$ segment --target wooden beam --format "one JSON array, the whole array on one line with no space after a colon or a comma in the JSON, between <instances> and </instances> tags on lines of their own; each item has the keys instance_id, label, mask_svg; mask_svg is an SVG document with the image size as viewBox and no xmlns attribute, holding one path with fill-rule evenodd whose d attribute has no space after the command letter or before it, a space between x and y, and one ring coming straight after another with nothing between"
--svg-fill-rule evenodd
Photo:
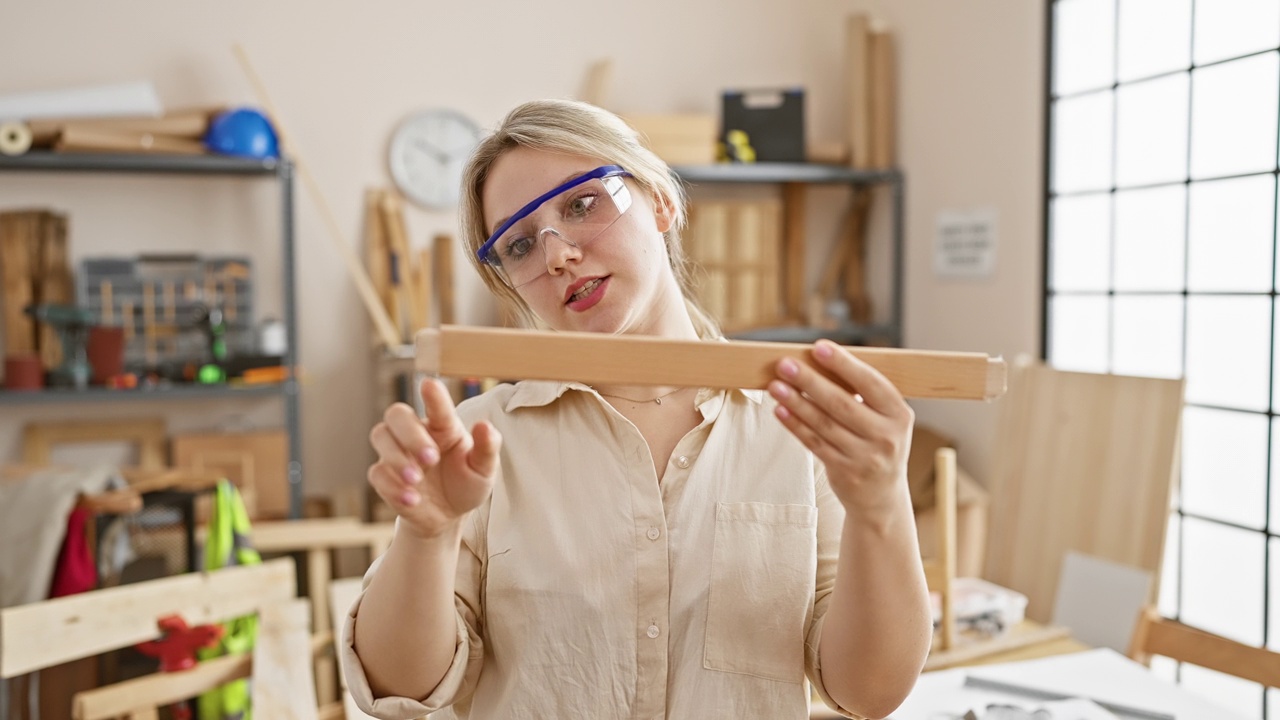
<instances>
[{"instance_id":1,"label":"wooden beam","mask_svg":"<svg viewBox=\"0 0 1280 720\"><path fill-rule=\"evenodd\" d=\"M642 336L617 336L593 333L551 332L452 326L424 330L416 336L415 368L422 372L454 377L466 376L648 385L678 385L723 388L763 388L775 377L775 363L787 356L814 367L808 344L760 342L709 342ZM906 397L991 400L1005 392L1006 362L983 354L852 347L847 350L884 374Z\"/></svg>"},{"instance_id":2,"label":"wooden beam","mask_svg":"<svg viewBox=\"0 0 1280 720\"><path fill-rule=\"evenodd\" d=\"M287 521L257 522L253 525L251 539L254 548L260 552L272 553L306 551L314 549L334 549L352 547L375 547L388 545L394 533L394 523L364 523L355 518L325 518Z\"/></svg>"},{"instance_id":3,"label":"wooden beam","mask_svg":"<svg viewBox=\"0 0 1280 720\"><path fill-rule=\"evenodd\" d=\"M86 593L0 610L0 678L7 678L160 637L157 620L166 615L180 615L191 625L214 623L255 612L266 604L291 600L296 592L294 562L286 558L258 565L234 567L208 573L194 573Z\"/></svg>"},{"instance_id":4,"label":"wooden beam","mask_svg":"<svg viewBox=\"0 0 1280 720\"><path fill-rule=\"evenodd\" d=\"M194 697L210 689L235 680L250 677L252 670L252 657L247 653L220 657L204 661L186 671L152 674L110 685L76 693L73 699L73 720L111 720L138 710L164 706Z\"/></svg>"},{"instance_id":5,"label":"wooden beam","mask_svg":"<svg viewBox=\"0 0 1280 720\"><path fill-rule=\"evenodd\" d=\"M805 261L806 247L806 186L802 183L788 183L783 186L783 237L784 291L785 311L787 318L796 321L803 321L807 318Z\"/></svg>"},{"instance_id":6,"label":"wooden beam","mask_svg":"<svg viewBox=\"0 0 1280 720\"><path fill-rule=\"evenodd\" d=\"M285 720L318 720L317 706L310 661L310 603L304 599L262 607L253 652L253 670L252 705L255 717Z\"/></svg>"}]
</instances>

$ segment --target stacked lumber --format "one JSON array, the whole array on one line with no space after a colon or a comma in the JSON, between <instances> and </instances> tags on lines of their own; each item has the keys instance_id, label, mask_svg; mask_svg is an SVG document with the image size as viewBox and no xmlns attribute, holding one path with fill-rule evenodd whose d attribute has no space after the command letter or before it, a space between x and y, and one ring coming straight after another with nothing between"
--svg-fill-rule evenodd
<instances>
[{"instance_id":1,"label":"stacked lumber","mask_svg":"<svg viewBox=\"0 0 1280 720\"><path fill-rule=\"evenodd\" d=\"M6 356L39 355L46 370L58 366L62 360L62 348L57 333L50 327L38 325L24 310L31 304L71 304L74 297L74 282L69 263L67 244L67 216L50 211L36 209L0 213L0 275L3 279L3 293L0 297L0 313L4 327L4 352Z\"/></svg>"},{"instance_id":2,"label":"stacked lumber","mask_svg":"<svg viewBox=\"0 0 1280 720\"><path fill-rule=\"evenodd\" d=\"M80 117L60 119L41 119L18 122L7 122L0 130L0 154L19 155L31 149L50 149L61 152L128 152L133 153L202 154L207 152L203 140L212 119L223 108L195 108L175 111L156 117Z\"/></svg>"}]
</instances>

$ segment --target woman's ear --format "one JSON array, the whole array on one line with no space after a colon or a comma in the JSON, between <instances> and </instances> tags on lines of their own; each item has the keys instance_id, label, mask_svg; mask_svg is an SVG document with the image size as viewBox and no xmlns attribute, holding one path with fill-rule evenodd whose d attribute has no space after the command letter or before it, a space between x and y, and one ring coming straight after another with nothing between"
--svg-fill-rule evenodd
<instances>
[{"instance_id":1,"label":"woman's ear","mask_svg":"<svg viewBox=\"0 0 1280 720\"><path fill-rule=\"evenodd\" d=\"M653 197L655 221L658 231L664 234L674 226L675 220L675 210L674 205L663 193L655 193Z\"/></svg>"}]
</instances>

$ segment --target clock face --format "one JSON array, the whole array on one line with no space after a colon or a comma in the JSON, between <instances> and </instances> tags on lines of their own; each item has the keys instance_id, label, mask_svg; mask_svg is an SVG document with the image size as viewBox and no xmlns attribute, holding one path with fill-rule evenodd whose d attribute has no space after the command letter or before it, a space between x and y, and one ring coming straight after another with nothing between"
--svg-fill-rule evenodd
<instances>
[{"instance_id":1,"label":"clock face","mask_svg":"<svg viewBox=\"0 0 1280 720\"><path fill-rule=\"evenodd\" d=\"M458 200L464 164L481 137L481 130L474 122L457 112L443 109L432 109L412 114L397 127L390 144L389 163L392 176L399 189L413 202L430 209L448 209L454 207Z\"/></svg>"}]
</instances>

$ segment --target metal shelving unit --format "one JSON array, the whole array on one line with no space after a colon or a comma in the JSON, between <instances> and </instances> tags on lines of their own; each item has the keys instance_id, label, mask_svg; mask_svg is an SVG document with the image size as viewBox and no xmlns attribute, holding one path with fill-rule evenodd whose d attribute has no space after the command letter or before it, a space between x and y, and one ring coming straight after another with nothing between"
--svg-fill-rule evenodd
<instances>
[{"instance_id":1,"label":"metal shelving unit","mask_svg":"<svg viewBox=\"0 0 1280 720\"><path fill-rule=\"evenodd\" d=\"M283 310L287 341L284 363L291 370L289 379L282 383L256 386L174 386L135 390L114 390L95 388L82 391L56 389L52 390L0 392L0 406L55 403L227 399L281 396L284 402L286 431L289 443L288 479L290 491L290 517L300 517L303 498L300 429L299 389L296 370L298 362L295 285L294 200L294 165L286 158L267 160L208 155L193 156L153 154L63 153L34 151L20 156L0 156L0 172L56 172L169 174L195 176L239 176L276 180L280 191Z\"/></svg>"},{"instance_id":2,"label":"metal shelving unit","mask_svg":"<svg viewBox=\"0 0 1280 720\"><path fill-rule=\"evenodd\" d=\"M782 163L764 162L739 164L729 163L692 166L676 166L671 168L682 181L692 184L726 183L730 184L759 183L847 184L855 187L885 185L891 189L892 218L891 261L893 281L890 317L883 322L869 325L846 324L834 329L799 326L784 326L733 334L734 339L809 343L824 338L847 344L862 344L874 340L884 341L899 348L903 342L904 216L904 176L900 170L856 170L842 166L811 163Z\"/></svg>"}]
</instances>

